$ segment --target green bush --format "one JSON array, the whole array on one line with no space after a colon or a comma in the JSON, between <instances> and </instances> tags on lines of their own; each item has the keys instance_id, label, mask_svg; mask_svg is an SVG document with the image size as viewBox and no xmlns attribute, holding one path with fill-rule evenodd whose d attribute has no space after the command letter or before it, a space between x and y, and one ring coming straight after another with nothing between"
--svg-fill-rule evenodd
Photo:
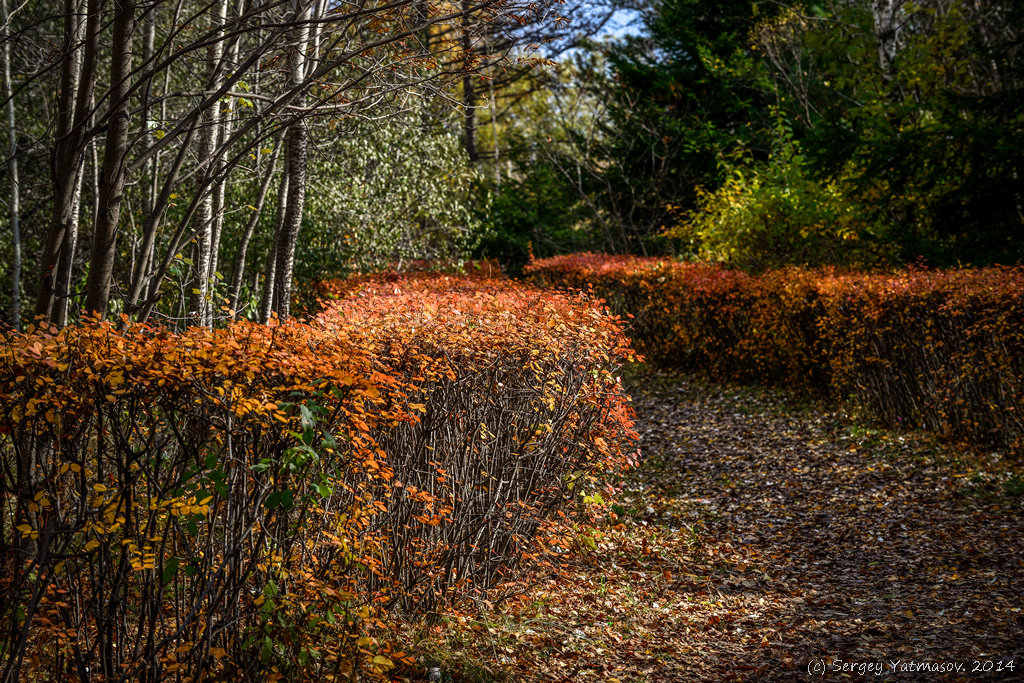
<instances>
[{"instance_id":1,"label":"green bush","mask_svg":"<svg viewBox=\"0 0 1024 683\"><path fill-rule=\"evenodd\" d=\"M716 190L697 189L697 208L679 215L680 221L665 232L667 236L681 241L684 249L705 260L710 260L749 270L759 270L786 265L823 265L828 264L873 265L891 258L879 239L884 231L879 226L864 222L861 207L848 195L843 180L823 180L814 178L788 123L777 117L772 153L766 162L755 162L751 154L741 151L719 162L724 179Z\"/></svg>"}]
</instances>

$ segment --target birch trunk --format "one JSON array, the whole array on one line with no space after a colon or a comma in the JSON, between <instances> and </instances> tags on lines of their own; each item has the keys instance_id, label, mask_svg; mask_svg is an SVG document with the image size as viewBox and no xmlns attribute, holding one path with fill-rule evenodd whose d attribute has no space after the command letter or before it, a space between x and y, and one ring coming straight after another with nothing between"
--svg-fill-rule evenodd
<instances>
[{"instance_id":1,"label":"birch trunk","mask_svg":"<svg viewBox=\"0 0 1024 683\"><path fill-rule=\"evenodd\" d=\"M287 204L289 179L287 169L282 174L278 190L277 203L277 213L275 227L273 234L272 243L268 252L264 275L264 291L260 311L260 321L264 324L268 324L273 310L276 274L277 257L279 238L285 218Z\"/></svg>"},{"instance_id":2,"label":"birch trunk","mask_svg":"<svg viewBox=\"0 0 1024 683\"><path fill-rule=\"evenodd\" d=\"M11 323L15 330L19 330L21 321L20 286L22 261L20 223L20 181L18 168L17 151L16 123L11 73L10 41L5 39L2 52L4 93L7 99L7 127L10 159L9 164L9 173L11 185L9 212L12 234L12 256ZM8 0L0 0L0 19L6 27L9 19Z\"/></svg>"},{"instance_id":3,"label":"birch trunk","mask_svg":"<svg viewBox=\"0 0 1024 683\"><path fill-rule=\"evenodd\" d=\"M289 317L296 244L300 230L304 207L307 167L307 141L305 129L301 120L290 125L286 133L285 166L288 179L286 204L277 241L273 303L272 309L282 319ZM295 48L291 58L291 83L297 87L304 83L307 63L306 52L309 46L310 34L309 30L310 6L301 0L293 0L296 26Z\"/></svg>"},{"instance_id":4,"label":"birch trunk","mask_svg":"<svg viewBox=\"0 0 1024 683\"><path fill-rule=\"evenodd\" d=\"M190 322L202 326L211 326L212 319L211 265L214 261L214 231L217 212L216 204L219 185L224 181L215 183L200 201L196 217L196 235L194 245L194 256L195 280L192 286L192 298L189 314ZM198 156L201 161L208 163L207 175L219 173L219 161L214 157L219 147L221 120L220 103L214 103L203 114L200 120L201 129ZM217 38L207 49L207 96L218 90L223 58L223 42ZM223 26L227 15L227 0L220 0L212 20L215 29Z\"/></svg>"},{"instance_id":5,"label":"birch trunk","mask_svg":"<svg viewBox=\"0 0 1024 683\"><path fill-rule=\"evenodd\" d=\"M871 6L877 49L879 67L885 83L890 87L895 83L896 75L895 61L899 48L899 16L904 0L872 0ZM895 97L900 94L895 92L891 94Z\"/></svg>"},{"instance_id":6,"label":"birch trunk","mask_svg":"<svg viewBox=\"0 0 1024 683\"><path fill-rule=\"evenodd\" d=\"M207 276L212 288L216 283L216 277L219 267L219 260L221 237L223 232L226 209L225 204L225 198L227 179L222 161L233 130L233 115L239 105L237 100L231 108L227 116L222 116L219 128L219 142L220 150L217 173L218 179L214 185L213 196L213 223L211 245L211 257ZM235 64L239 63L240 41L235 41L228 58L228 64ZM240 10L244 13L244 2Z\"/></svg>"},{"instance_id":7,"label":"birch trunk","mask_svg":"<svg viewBox=\"0 0 1024 683\"><path fill-rule=\"evenodd\" d=\"M237 249L233 266L229 305L232 310L232 320L237 316L238 302L245 270L248 246L258 224L273 177L275 173L281 148L279 141L275 147L262 180L254 210L247 224Z\"/></svg>"}]
</instances>

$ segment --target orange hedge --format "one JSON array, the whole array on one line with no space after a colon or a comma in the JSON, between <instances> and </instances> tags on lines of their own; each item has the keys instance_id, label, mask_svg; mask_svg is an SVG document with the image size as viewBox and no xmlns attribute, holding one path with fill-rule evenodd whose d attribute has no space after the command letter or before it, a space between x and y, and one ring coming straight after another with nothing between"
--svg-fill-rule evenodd
<instances>
[{"instance_id":1,"label":"orange hedge","mask_svg":"<svg viewBox=\"0 0 1024 683\"><path fill-rule=\"evenodd\" d=\"M425 289L442 292L457 290L461 291L499 287L508 282L502 275L500 264L489 260L476 260L461 262L414 260L403 264L401 268L382 272L352 275L348 277L324 280L314 283L313 290L320 300L338 299L369 288L385 294L394 293L396 287L403 289Z\"/></svg>"},{"instance_id":2,"label":"orange hedge","mask_svg":"<svg viewBox=\"0 0 1024 683\"><path fill-rule=\"evenodd\" d=\"M838 270L786 268L755 276L710 264L680 263L665 259L579 254L536 261L526 268L529 278L538 284L579 289L590 287L620 314L633 313L636 321L630 333L639 351L654 363L706 371L714 376L795 386L815 395L849 401L891 424L917 425L976 440L1022 447L1024 430L1024 267L945 270L913 268L892 274L844 272Z\"/></svg>"},{"instance_id":3,"label":"orange hedge","mask_svg":"<svg viewBox=\"0 0 1024 683\"><path fill-rule=\"evenodd\" d=\"M508 283L482 283L479 290L402 292L402 282L387 278L386 290L332 302L316 320L268 326L237 322L225 330L173 332L149 326L98 323L4 335L0 341L0 455L4 469L0 522L4 678L111 680L164 680L206 671L210 678L323 680L361 674L379 676L409 656L383 641L379 625L389 609L423 610L510 577L517 565L544 555L547 529L564 508L633 461L630 410L613 371L632 356L616 320L581 297L545 293Z\"/></svg>"}]
</instances>

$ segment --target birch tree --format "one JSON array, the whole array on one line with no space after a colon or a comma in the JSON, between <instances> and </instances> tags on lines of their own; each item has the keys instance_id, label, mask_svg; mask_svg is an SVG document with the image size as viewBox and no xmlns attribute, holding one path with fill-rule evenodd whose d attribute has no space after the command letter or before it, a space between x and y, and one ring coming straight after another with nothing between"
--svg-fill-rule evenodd
<instances>
[{"instance_id":1,"label":"birch tree","mask_svg":"<svg viewBox=\"0 0 1024 683\"><path fill-rule=\"evenodd\" d=\"M64 0L56 13L42 0L27 0L34 16L30 29L46 40L52 28L58 31L60 47L33 77L37 86L57 75L51 124L35 143L50 150L50 190L44 203L50 216L38 262L35 313L61 326L80 309L102 316L124 313L139 321L158 315L171 324L212 324L222 302L237 299L258 220L226 203L230 188L245 185L258 194L245 204L260 214L272 205L270 187L277 182L281 217L263 278L272 311L283 317L289 315L296 244L300 237L307 184L309 135L325 122L344 127L358 120L384 120L406 109L410 97L454 103L453 88L467 72L481 68L478 60L464 58L458 41L442 37L450 26L508 27L538 12L539 5L495 0L426 4L416 0L371 3L331 3L317 0ZM89 227L85 262L79 259L79 224ZM219 282L220 262L233 263L231 286ZM244 254L222 254L223 243L242 247ZM78 286L75 273L87 272L84 289ZM223 240L227 230L248 238ZM18 91L6 98L18 106ZM4 43L17 49L21 43L13 39ZM281 139L281 153L270 151Z\"/></svg>"},{"instance_id":2,"label":"birch tree","mask_svg":"<svg viewBox=\"0 0 1024 683\"><path fill-rule=\"evenodd\" d=\"M2 53L2 73L4 93L7 99L6 108L6 123L8 140L9 158L8 166L10 182L9 218L12 232L12 253L13 259L11 277L11 325L16 329L20 329L21 315L20 305L21 253L20 211L20 183L17 154L17 130L12 86L10 42L4 41ZM8 7L8 0L0 0L0 18L5 30L9 30L10 15Z\"/></svg>"}]
</instances>

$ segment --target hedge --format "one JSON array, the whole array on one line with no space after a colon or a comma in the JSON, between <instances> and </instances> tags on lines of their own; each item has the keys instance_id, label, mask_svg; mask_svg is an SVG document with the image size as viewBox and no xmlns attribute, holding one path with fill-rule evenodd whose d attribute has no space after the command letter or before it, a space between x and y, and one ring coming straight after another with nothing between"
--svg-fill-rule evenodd
<instances>
[{"instance_id":1,"label":"hedge","mask_svg":"<svg viewBox=\"0 0 1024 683\"><path fill-rule=\"evenodd\" d=\"M789 268L753 275L712 264L682 263L656 258L579 254L536 261L525 268L529 278L538 284L576 289L591 288L617 312L636 316L630 333L639 351L654 364L704 371L715 377L790 386L819 397L845 401L890 424L912 425L942 431L949 435L1022 449L1024 434L1024 266L937 270L915 267L892 273L847 272L828 268Z\"/></svg>"},{"instance_id":2,"label":"hedge","mask_svg":"<svg viewBox=\"0 0 1024 683\"><path fill-rule=\"evenodd\" d=\"M0 652L4 680L165 680L170 679L317 680L383 676L393 666L411 659L381 631L389 615L426 611L513 577L518 566L541 558L558 537L561 514L634 461L631 412L614 370L634 357L616 319L582 297L543 293L525 286L486 280L446 293L425 285L405 293L398 277L383 289L331 302L315 320L261 326L240 321L225 329L176 332L150 326L88 322L59 330L43 327L0 337L0 458L2 462Z\"/></svg>"}]
</instances>

